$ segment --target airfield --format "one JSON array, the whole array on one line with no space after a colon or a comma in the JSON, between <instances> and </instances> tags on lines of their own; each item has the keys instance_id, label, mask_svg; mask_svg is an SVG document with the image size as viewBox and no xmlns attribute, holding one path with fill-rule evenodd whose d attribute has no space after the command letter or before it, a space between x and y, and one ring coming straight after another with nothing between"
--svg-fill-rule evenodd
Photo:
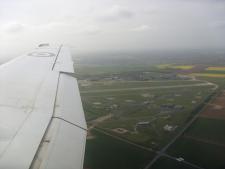
<instances>
[{"instance_id":1,"label":"airfield","mask_svg":"<svg viewBox=\"0 0 225 169\"><path fill-rule=\"evenodd\" d=\"M202 70L193 65L176 65L172 67L169 65L156 65L156 71L137 71L133 73L115 72L101 74L98 68L98 73L80 77L79 86L89 131L87 138L86 158L85 159L84 168L89 169L105 169L124 168L135 169L139 168L148 169L159 169L169 167L169 168L200 169L219 168L225 165L223 158L225 155L224 135L225 129L224 121L225 117L224 110L225 93L223 91L223 85L225 81L222 76L217 76L219 68L206 68ZM204 74L204 76L193 75L198 74Z\"/></svg>"}]
</instances>

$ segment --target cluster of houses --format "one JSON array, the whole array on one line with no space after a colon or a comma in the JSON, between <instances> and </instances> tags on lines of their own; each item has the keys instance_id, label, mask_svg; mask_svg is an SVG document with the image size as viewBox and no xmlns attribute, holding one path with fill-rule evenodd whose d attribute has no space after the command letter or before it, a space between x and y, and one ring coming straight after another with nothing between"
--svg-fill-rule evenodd
<instances>
[{"instance_id":1,"label":"cluster of houses","mask_svg":"<svg viewBox=\"0 0 225 169\"><path fill-rule=\"evenodd\" d=\"M170 132L174 131L177 127L178 126L174 126L166 124L163 128L165 132L166 131Z\"/></svg>"},{"instance_id":2,"label":"cluster of houses","mask_svg":"<svg viewBox=\"0 0 225 169\"><path fill-rule=\"evenodd\" d=\"M184 106L182 105L178 105L171 103L166 103L168 104L164 104L160 105L160 112L162 113L165 112L163 113L174 112L179 111L184 109Z\"/></svg>"},{"instance_id":3,"label":"cluster of houses","mask_svg":"<svg viewBox=\"0 0 225 169\"><path fill-rule=\"evenodd\" d=\"M137 131L140 129L145 129L151 127L151 122L153 122L155 120L157 119L155 119L151 121L143 121L136 123L134 130ZM171 132L175 130L178 126L176 125L174 126L172 125L167 124L163 127L164 131Z\"/></svg>"},{"instance_id":4,"label":"cluster of houses","mask_svg":"<svg viewBox=\"0 0 225 169\"><path fill-rule=\"evenodd\" d=\"M98 75L87 76L83 77L79 77L79 80L99 81L102 80L137 80L141 81L152 80L187 80L191 78L187 76L179 76L175 73L167 73L153 72L149 72L137 71L135 72L117 73Z\"/></svg>"}]
</instances>

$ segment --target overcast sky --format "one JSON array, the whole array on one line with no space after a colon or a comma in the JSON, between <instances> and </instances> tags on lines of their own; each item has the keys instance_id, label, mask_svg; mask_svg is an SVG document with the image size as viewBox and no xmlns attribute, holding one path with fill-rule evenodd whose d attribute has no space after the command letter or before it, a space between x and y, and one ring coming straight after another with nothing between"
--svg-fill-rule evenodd
<instances>
[{"instance_id":1,"label":"overcast sky","mask_svg":"<svg viewBox=\"0 0 225 169\"><path fill-rule=\"evenodd\" d=\"M19 54L24 51L32 49L40 43L45 42L61 44L62 43L71 47L74 52L87 52L121 50L135 50L158 49L190 49L219 48L225 47L225 1L221 0L0 0L0 44L1 48L0 53L0 57L2 57L14 54Z\"/></svg>"}]
</instances>

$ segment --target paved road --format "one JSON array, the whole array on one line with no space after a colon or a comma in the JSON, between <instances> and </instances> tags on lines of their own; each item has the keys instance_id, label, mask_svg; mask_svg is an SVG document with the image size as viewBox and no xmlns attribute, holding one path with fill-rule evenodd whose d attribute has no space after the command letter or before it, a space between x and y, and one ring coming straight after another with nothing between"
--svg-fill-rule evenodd
<instances>
[{"instance_id":1,"label":"paved road","mask_svg":"<svg viewBox=\"0 0 225 169\"><path fill-rule=\"evenodd\" d=\"M196 169L205 169L203 168L198 166L187 161L183 160L182 162L181 160L180 163L183 163L192 167ZM177 160L178 159L174 157L167 154L162 154L162 156L164 156L173 160L176 160L178 163L179 161L177 161Z\"/></svg>"},{"instance_id":2,"label":"paved road","mask_svg":"<svg viewBox=\"0 0 225 169\"><path fill-rule=\"evenodd\" d=\"M199 84L194 84L182 85L178 85L164 86L160 86L146 87L142 87L130 88L126 88L112 89L108 89L92 90L80 91L80 93L95 93L110 92L125 91L140 90L158 89L165 89L176 88L191 87L207 86L214 86L214 84L210 83L197 83Z\"/></svg>"}]
</instances>

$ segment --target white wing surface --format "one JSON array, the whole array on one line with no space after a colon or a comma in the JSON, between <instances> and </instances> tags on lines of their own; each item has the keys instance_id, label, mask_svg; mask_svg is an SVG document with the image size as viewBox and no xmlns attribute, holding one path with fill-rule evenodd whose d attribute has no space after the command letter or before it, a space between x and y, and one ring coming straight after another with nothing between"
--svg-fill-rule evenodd
<instances>
[{"instance_id":1,"label":"white wing surface","mask_svg":"<svg viewBox=\"0 0 225 169\"><path fill-rule=\"evenodd\" d=\"M5 64L0 66L0 169L81 169L83 166L83 162L87 129L78 87L77 80L73 75L74 71L73 62L67 48L62 46L58 47L51 47L47 45L42 45L31 52L17 58Z\"/></svg>"}]
</instances>

